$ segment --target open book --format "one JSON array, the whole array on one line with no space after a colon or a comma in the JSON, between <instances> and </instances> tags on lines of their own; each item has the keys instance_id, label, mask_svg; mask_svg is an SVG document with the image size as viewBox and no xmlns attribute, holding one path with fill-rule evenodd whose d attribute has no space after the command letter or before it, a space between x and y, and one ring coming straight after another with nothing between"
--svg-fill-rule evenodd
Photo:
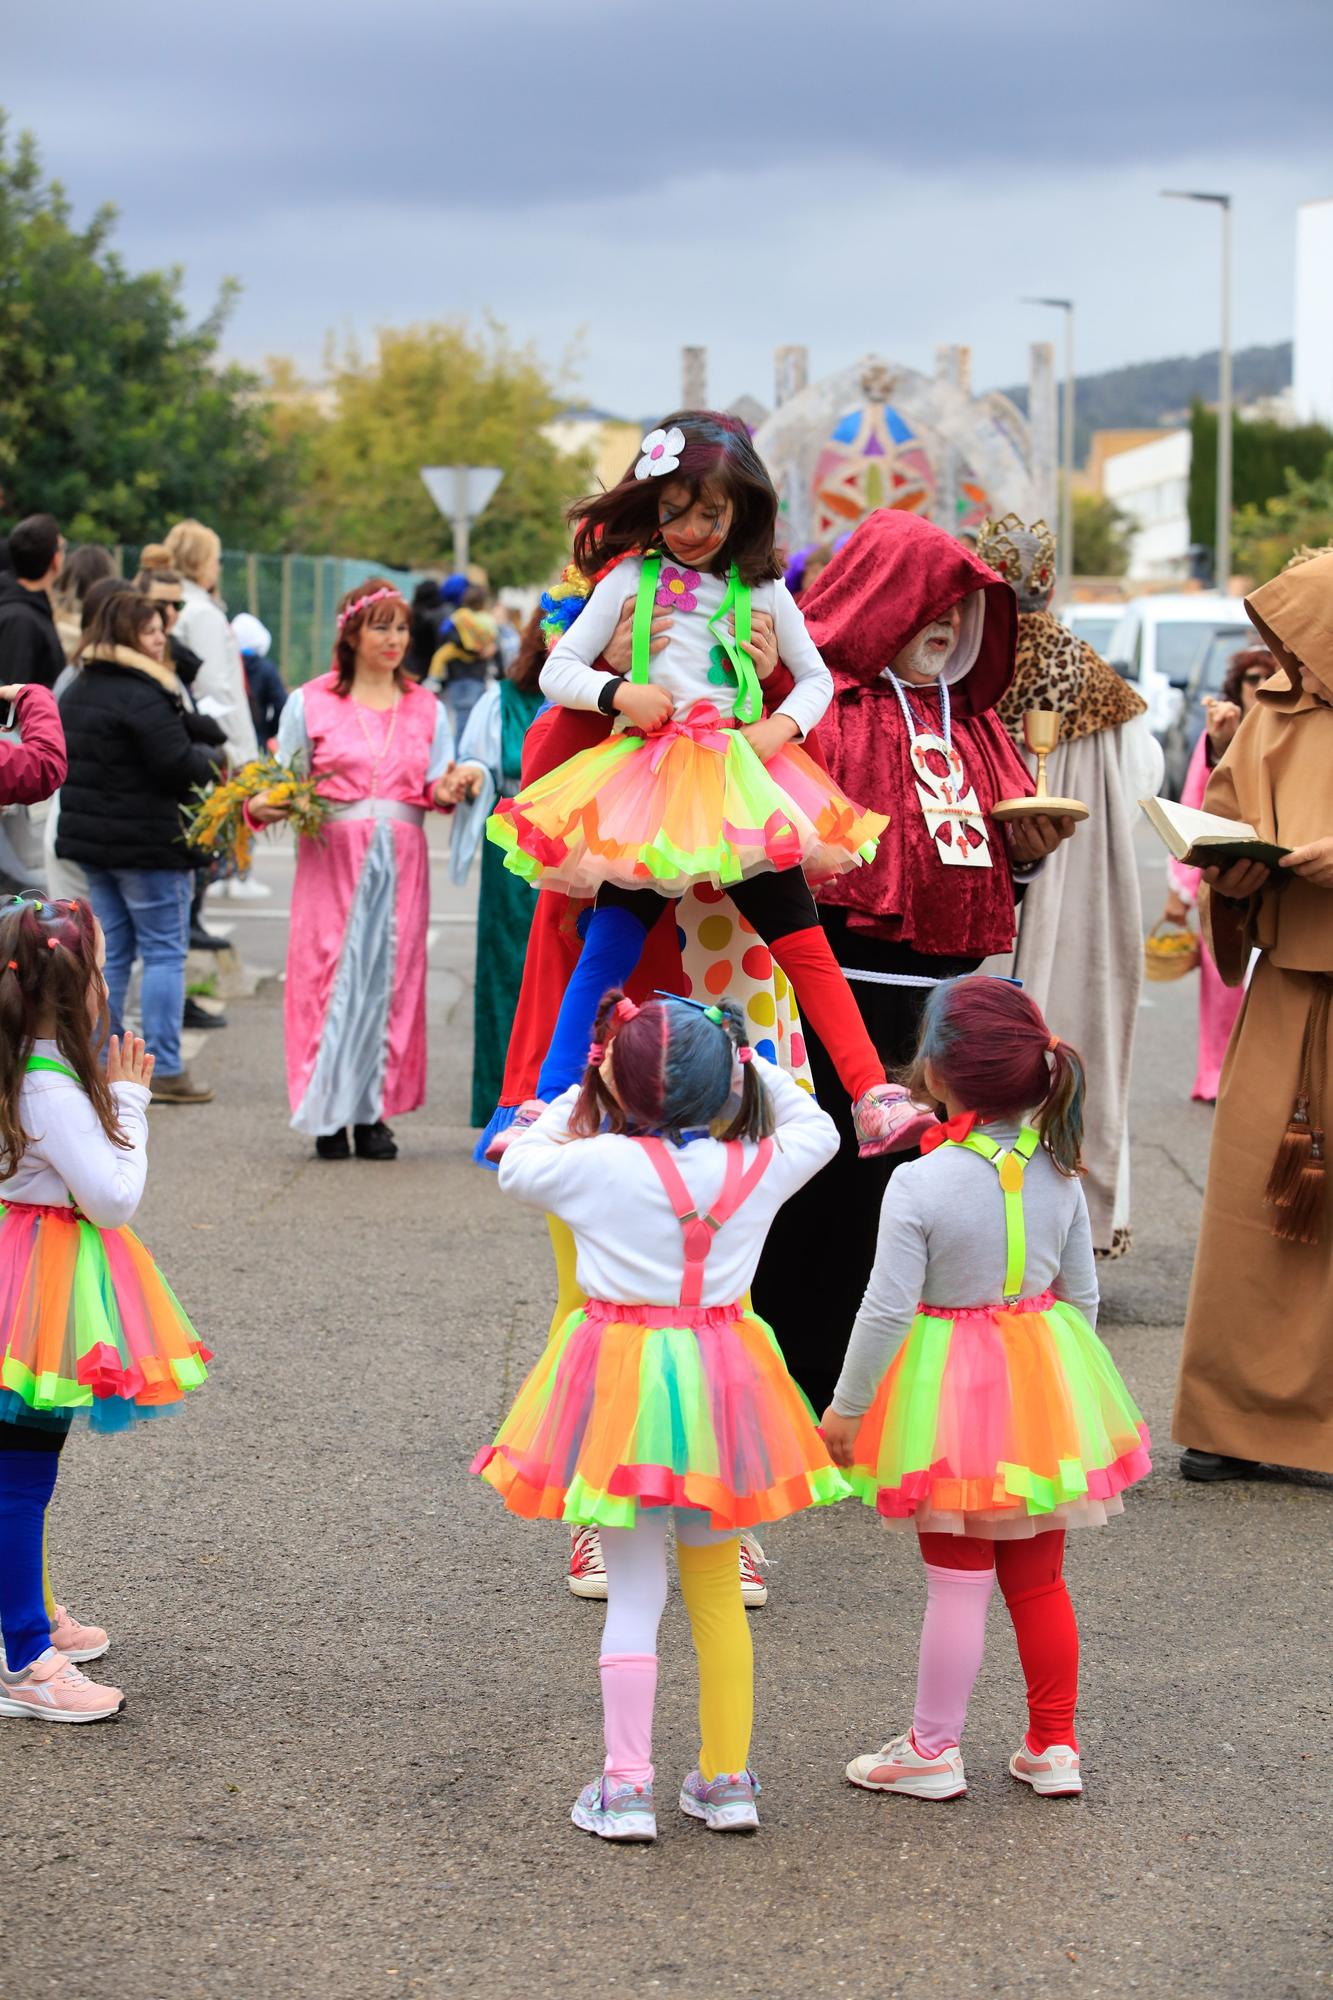
<instances>
[{"instance_id":1,"label":"open book","mask_svg":"<svg viewBox=\"0 0 1333 2000\"><path fill-rule=\"evenodd\" d=\"M1170 800L1155 798L1139 802L1151 825L1176 859L1187 865L1201 867L1228 867L1240 861L1256 861L1274 869L1290 849L1264 839L1247 823L1191 808Z\"/></svg>"}]
</instances>

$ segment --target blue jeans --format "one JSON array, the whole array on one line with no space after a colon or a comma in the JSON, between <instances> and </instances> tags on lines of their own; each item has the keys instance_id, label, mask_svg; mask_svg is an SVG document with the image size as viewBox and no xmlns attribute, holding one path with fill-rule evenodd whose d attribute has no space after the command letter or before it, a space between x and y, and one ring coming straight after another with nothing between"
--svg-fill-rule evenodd
<instances>
[{"instance_id":1,"label":"blue jeans","mask_svg":"<svg viewBox=\"0 0 1333 2000\"><path fill-rule=\"evenodd\" d=\"M451 725L456 750L471 711L485 690L486 682L479 676L453 679L446 684L444 698Z\"/></svg>"},{"instance_id":2,"label":"blue jeans","mask_svg":"<svg viewBox=\"0 0 1333 2000\"><path fill-rule=\"evenodd\" d=\"M89 865L85 867L92 906L106 938L106 977L113 1032L122 1033L124 1004L135 953L142 959L141 1009L143 1037L162 1077L175 1076L181 1072L181 1031L185 998L185 969L189 938L189 913L194 877L189 869L104 869Z\"/></svg>"}]
</instances>

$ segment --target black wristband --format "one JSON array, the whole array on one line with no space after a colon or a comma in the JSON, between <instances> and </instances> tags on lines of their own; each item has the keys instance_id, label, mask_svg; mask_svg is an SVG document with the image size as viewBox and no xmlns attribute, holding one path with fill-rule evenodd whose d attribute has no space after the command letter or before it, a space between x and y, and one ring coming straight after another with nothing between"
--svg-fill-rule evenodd
<instances>
[{"instance_id":1,"label":"black wristband","mask_svg":"<svg viewBox=\"0 0 1333 2000\"><path fill-rule=\"evenodd\" d=\"M614 705L616 693L620 685L620 677L609 673L606 677L606 682L598 697L598 709L604 715L609 716L616 712Z\"/></svg>"}]
</instances>

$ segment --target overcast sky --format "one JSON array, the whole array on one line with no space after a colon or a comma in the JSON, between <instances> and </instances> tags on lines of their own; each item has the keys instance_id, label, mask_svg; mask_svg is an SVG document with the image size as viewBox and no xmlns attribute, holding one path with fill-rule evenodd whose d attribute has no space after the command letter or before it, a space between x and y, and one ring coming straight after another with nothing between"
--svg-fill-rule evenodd
<instances>
[{"instance_id":1,"label":"overcast sky","mask_svg":"<svg viewBox=\"0 0 1333 2000\"><path fill-rule=\"evenodd\" d=\"M1296 203L1333 194L1333 0L1022 0L963 7L925 0L683 0L649 9L638 0L357 0L234 0L189 10L177 0L63 0L55 29L39 8L12 9L4 28L0 99L14 124L35 131L48 172L64 181L80 218L105 199L121 210L117 244L131 266L182 264L190 306L204 311L226 274L244 285L227 350L250 363L283 352L317 375L326 336L488 310L570 376L577 397L639 415L676 401L682 343L708 347L712 399L771 398L773 345L804 341L820 374L871 350L928 367L937 342L970 342L980 387L1026 378L1027 342L1057 333L1056 316L1017 303L1029 291L1076 298L1082 371L1217 344L1216 213L1157 198L1167 185L1231 191L1236 205L1236 343L1290 337Z\"/></svg>"}]
</instances>

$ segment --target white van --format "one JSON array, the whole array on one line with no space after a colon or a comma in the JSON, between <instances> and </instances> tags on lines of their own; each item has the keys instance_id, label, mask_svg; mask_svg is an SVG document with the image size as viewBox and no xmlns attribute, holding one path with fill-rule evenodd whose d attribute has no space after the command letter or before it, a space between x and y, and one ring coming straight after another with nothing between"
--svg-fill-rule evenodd
<instances>
[{"instance_id":1,"label":"white van","mask_svg":"<svg viewBox=\"0 0 1333 2000\"><path fill-rule=\"evenodd\" d=\"M1106 647L1106 658L1126 679L1135 685L1147 704L1151 729L1163 741L1183 711L1183 689L1192 667L1210 635L1246 623L1241 600L1216 592L1148 595L1127 603Z\"/></svg>"},{"instance_id":2,"label":"white van","mask_svg":"<svg viewBox=\"0 0 1333 2000\"><path fill-rule=\"evenodd\" d=\"M1079 638L1085 641L1104 659L1109 658L1108 644L1125 608L1123 601L1103 601L1076 601L1068 603L1060 615L1063 623Z\"/></svg>"}]
</instances>

